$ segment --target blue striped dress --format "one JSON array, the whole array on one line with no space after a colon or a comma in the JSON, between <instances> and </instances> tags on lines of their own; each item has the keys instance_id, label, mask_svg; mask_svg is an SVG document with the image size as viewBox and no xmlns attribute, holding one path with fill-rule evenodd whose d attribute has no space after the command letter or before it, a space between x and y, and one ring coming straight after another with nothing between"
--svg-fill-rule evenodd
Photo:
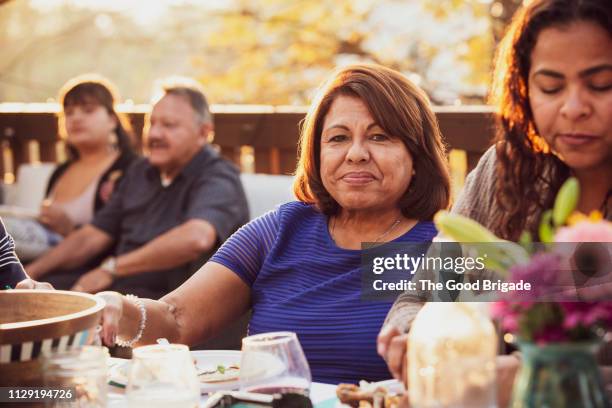
<instances>
[{"instance_id":1,"label":"blue striped dress","mask_svg":"<svg viewBox=\"0 0 612 408\"><path fill-rule=\"evenodd\" d=\"M343 249L336 246L329 234L327 218L314 207L300 202L290 202L250 222L230 237L211 259L235 272L251 289L253 313L249 326L249 334L277 331L296 331L309 363L314 381L335 384L341 382L376 381L390 378L385 362L376 352L376 337L390 307L391 302L365 302L360 300L361 282L361 251ZM437 233L432 222L420 222L394 242L430 242Z\"/></svg>"}]
</instances>

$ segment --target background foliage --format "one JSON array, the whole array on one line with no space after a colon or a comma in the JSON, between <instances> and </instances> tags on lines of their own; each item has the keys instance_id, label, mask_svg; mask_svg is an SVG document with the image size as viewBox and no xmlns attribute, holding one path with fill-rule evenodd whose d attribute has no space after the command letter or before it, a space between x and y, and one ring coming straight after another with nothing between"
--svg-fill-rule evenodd
<instances>
[{"instance_id":1,"label":"background foliage","mask_svg":"<svg viewBox=\"0 0 612 408\"><path fill-rule=\"evenodd\" d=\"M307 104L312 91L335 66L358 61L377 62L402 71L425 89L437 104L482 103L489 78L494 47L517 4L517 0L338 0L320 1L298 0L244 0L220 1L168 0L164 2L73 0L11 0L0 4L0 101L39 102L55 97L59 88L67 79L84 72L98 72L115 81L124 97L139 103L149 101L155 79L174 74L194 76L202 81L213 103Z\"/></svg>"}]
</instances>

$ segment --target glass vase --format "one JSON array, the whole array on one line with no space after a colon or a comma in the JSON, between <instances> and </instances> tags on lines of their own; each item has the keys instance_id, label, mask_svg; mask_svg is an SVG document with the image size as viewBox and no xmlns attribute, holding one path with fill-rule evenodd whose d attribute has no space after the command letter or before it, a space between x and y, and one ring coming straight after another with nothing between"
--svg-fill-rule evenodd
<instances>
[{"instance_id":1,"label":"glass vase","mask_svg":"<svg viewBox=\"0 0 612 408\"><path fill-rule=\"evenodd\" d=\"M417 315L410 331L408 343L408 385L411 407L422 408L493 408L497 406L496 393L495 359L497 352L497 336L493 324L483 308L486 304L481 304L462 302L457 303L435 302L426 304Z\"/></svg>"},{"instance_id":2,"label":"glass vase","mask_svg":"<svg viewBox=\"0 0 612 408\"><path fill-rule=\"evenodd\" d=\"M558 408L581 407L599 408L609 407L601 375L595 357L599 343L562 343L546 345L538 345L526 342L519 342L519 347L522 353L522 363L514 383L511 408L528 408L553 407Z\"/></svg>"}]
</instances>

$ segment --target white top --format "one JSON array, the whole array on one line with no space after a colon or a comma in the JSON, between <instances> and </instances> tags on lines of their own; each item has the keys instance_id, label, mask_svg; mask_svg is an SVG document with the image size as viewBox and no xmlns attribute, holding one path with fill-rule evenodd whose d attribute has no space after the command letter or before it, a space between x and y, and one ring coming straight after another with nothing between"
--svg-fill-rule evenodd
<instances>
[{"instance_id":1,"label":"white top","mask_svg":"<svg viewBox=\"0 0 612 408\"><path fill-rule=\"evenodd\" d=\"M93 220L96 191L99 182L99 178L95 178L90 185L80 195L70 201L62 202L55 202L52 204L62 209L75 225L83 225L89 223Z\"/></svg>"}]
</instances>

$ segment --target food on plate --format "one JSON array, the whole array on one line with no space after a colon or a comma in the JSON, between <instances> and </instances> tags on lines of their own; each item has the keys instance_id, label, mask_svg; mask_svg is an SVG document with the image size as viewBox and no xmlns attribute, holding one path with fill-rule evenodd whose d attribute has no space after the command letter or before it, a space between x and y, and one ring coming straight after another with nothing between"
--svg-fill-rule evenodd
<instances>
[{"instance_id":1,"label":"food on plate","mask_svg":"<svg viewBox=\"0 0 612 408\"><path fill-rule=\"evenodd\" d=\"M215 367L207 367L203 369L198 368L198 377L201 382L211 383L212 382L221 382L237 380L239 378L239 374L240 368L238 364L227 365L218 365Z\"/></svg>"},{"instance_id":2,"label":"food on plate","mask_svg":"<svg viewBox=\"0 0 612 408\"><path fill-rule=\"evenodd\" d=\"M344 404L360 408L409 408L407 395L392 393L384 387L370 384L362 380L359 386L352 384L339 384L336 390L337 398Z\"/></svg>"}]
</instances>

